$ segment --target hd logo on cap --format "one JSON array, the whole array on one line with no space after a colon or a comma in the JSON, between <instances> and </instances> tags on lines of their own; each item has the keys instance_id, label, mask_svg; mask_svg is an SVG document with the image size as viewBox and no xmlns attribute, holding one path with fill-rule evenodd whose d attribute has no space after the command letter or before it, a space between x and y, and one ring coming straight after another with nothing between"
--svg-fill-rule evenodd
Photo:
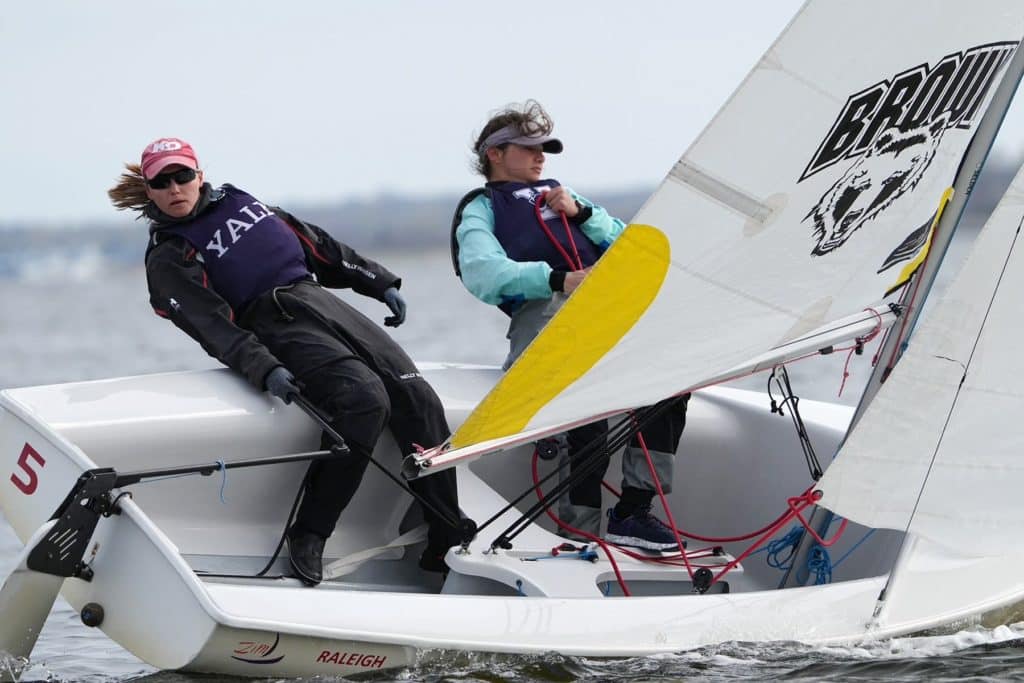
<instances>
[{"instance_id":1,"label":"hd logo on cap","mask_svg":"<svg viewBox=\"0 0 1024 683\"><path fill-rule=\"evenodd\" d=\"M182 149L182 144L178 140L170 139L163 139L157 141L152 144L149 150L150 153L157 153L169 151L174 151Z\"/></svg>"}]
</instances>

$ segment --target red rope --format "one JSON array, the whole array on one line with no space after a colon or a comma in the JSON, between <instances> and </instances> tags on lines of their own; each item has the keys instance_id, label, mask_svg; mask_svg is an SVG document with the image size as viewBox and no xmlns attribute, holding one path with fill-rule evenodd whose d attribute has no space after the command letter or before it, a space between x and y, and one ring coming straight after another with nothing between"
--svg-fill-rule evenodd
<instances>
[{"instance_id":1,"label":"red rope","mask_svg":"<svg viewBox=\"0 0 1024 683\"><path fill-rule=\"evenodd\" d=\"M831 547L840 539L849 522L844 518L831 540L823 539L810 525L801 513L820 499L821 493L814 490L813 485L797 496L787 498L787 510L774 521L762 529L743 536L719 538L703 537L682 531L677 528L641 434L638 433L638 439L645 454L660 499L678 544L682 550L681 535L698 540L728 542L748 539L760 534L759 538L738 556L725 564L703 564L698 566L721 568L713 577L709 585L716 583L726 574L761 547L795 517L821 547ZM690 560L717 556L712 548L702 548L688 553L683 549L679 554L655 556L643 555L619 546L615 546L620 553L636 560L674 566L685 566L692 581L694 573ZM607 542L587 532L575 528L562 521L549 508L545 508L546 515L560 528L598 544L607 556L624 595L632 596ZM532 472L535 492L540 499L543 495L539 485L539 473L537 467L539 454L535 449L532 461Z\"/></svg>"},{"instance_id":2,"label":"red rope","mask_svg":"<svg viewBox=\"0 0 1024 683\"><path fill-rule=\"evenodd\" d=\"M835 534L831 540L826 541L810 526L808 521L803 518L800 512L807 507L814 504L820 499L822 495L820 491L806 492L799 497L790 498L787 501L793 516L800 520L802 526L808 531L818 544L824 547L829 547L835 544L842 535L849 521L844 518ZM794 502L802 503L798 509Z\"/></svg>"},{"instance_id":3,"label":"red rope","mask_svg":"<svg viewBox=\"0 0 1024 683\"><path fill-rule=\"evenodd\" d=\"M546 203L546 199L547 193L542 193L537 198L534 205L534 212L537 219L538 223L549 239L565 260L572 271L583 270L583 264L571 231L565 212L558 212L567 235L570 244L572 248L575 259L572 258L557 239L543 218L542 213L542 204Z\"/></svg>"},{"instance_id":4,"label":"red rope","mask_svg":"<svg viewBox=\"0 0 1024 683\"><path fill-rule=\"evenodd\" d=\"M655 556L642 555L617 546L617 550L627 556L641 561L685 567L692 581L694 573L690 558L702 558L714 553L710 547L686 553L681 537L712 543L730 543L761 536L738 556L724 564L701 566L713 566L722 568L712 579L709 585L714 584L764 544L792 519L796 518L820 546L829 547L835 544L845 531L849 520L844 519L831 540L826 541L810 525L800 512L815 503L821 496L820 492L813 491L813 485L799 495L787 499L787 510L772 522L758 530L743 535L728 537L703 536L682 530L677 527L642 434L638 430L637 435L638 442L645 456L656 490L680 551L679 554ZM574 535L588 539L600 546L608 558L624 595L631 595L607 542L600 538L565 523L546 506L545 512L556 525ZM878 318L878 324L866 335L857 339L855 344L837 349L839 351L850 351L844 369L843 385L848 374L847 369L854 351L875 338L882 329L882 317L875 309L866 309ZM568 255L554 237L541 217L539 206L535 206L535 212L540 223L551 240L571 265ZM537 469L538 453L535 449L532 461L534 488L539 499L544 495L539 486L539 474ZM793 363L821 354L816 351L787 361ZM620 498L620 492L606 482L602 481L603 486ZM728 378L708 385L723 383L735 378ZM738 377L756 373L741 373ZM694 387L691 391L705 387Z\"/></svg>"},{"instance_id":5,"label":"red rope","mask_svg":"<svg viewBox=\"0 0 1024 683\"><path fill-rule=\"evenodd\" d=\"M703 536L681 529L677 529L680 535L686 538L711 543L720 543L740 541L749 539L761 533L771 525L763 527L763 528L742 536L730 537L709 537ZM617 498L621 498L621 492L603 479L602 486ZM695 551L691 551L690 555L692 556Z\"/></svg>"},{"instance_id":6,"label":"red rope","mask_svg":"<svg viewBox=\"0 0 1024 683\"><path fill-rule=\"evenodd\" d=\"M642 434L638 429L636 433L637 440L644 454L648 468L658 496L674 536L681 555L690 578L693 579L694 573L686 553L684 545L669 506L651 457Z\"/></svg>"},{"instance_id":7,"label":"red rope","mask_svg":"<svg viewBox=\"0 0 1024 683\"><path fill-rule=\"evenodd\" d=\"M557 526L571 534L588 539L600 546L610 562L617 581L625 596L632 595L610 548L614 547L618 552L632 559L640 561L675 566L686 566L692 580L693 571L689 560L717 557L713 548L703 548L671 555L652 556L635 552L621 546L614 545L594 535L569 525L555 515L549 508L545 508L546 514ZM537 466L539 454L535 449L532 461L532 470L534 489L539 499L543 496L539 486L539 474ZM721 567L722 563L714 564L701 563L701 567ZM667 504L663 496L663 504Z\"/></svg>"},{"instance_id":8,"label":"red rope","mask_svg":"<svg viewBox=\"0 0 1024 683\"><path fill-rule=\"evenodd\" d=\"M847 525L848 520L844 519L832 540L826 542L811 528L800 512L815 503L821 496L820 492L809 489L802 494L787 499L788 512L760 538L745 551L728 563L724 567L719 573L715 575L710 583L714 584L723 576L754 552L794 517L798 519L803 527L824 547L828 547L834 544L841 536Z\"/></svg>"},{"instance_id":9,"label":"red rope","mask_svg":"<svg viewBox=\"0 0 1024 683\"><path fill-rule=\"evenodd\" d=\"M841 396L845 386L846 381L849 376L849 365L853 355L857 352L858 348L863 349L863 345L868 343L874 339L879 333L882 327L882 317L875 309L863 309L877 317L877 324L869 333L862 337L856 339L856 343L851 347L847 356L844 366L842 380L838 395Z\"/></svg>"}]
</instances>

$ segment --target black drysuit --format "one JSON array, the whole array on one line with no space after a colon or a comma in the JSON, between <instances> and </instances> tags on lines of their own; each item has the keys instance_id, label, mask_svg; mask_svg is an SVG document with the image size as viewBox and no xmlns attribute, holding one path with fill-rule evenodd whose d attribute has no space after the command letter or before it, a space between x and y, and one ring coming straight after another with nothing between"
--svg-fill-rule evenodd
<instances>
[{"instance_id":1,"label":"black drysuit","mask_svg":"<svg viewBox=\"0 0 1024 683\"><path fill-rule=\"evenodd\" d=\"M183 219L169 219L150 208L146 214L153 219L145 262L151 305L158 314L167 318L201 344L209 354L246 377L261 392L268 372L281 364L294 374L307 397L331 418L331 425L345 438L352 452L347 456L313 462L296 523L296 531L309 531L326 538L356 491L372 451L384 427L389 425L403 454L413 452L415 444L429 447L442 443L450 433L439 398L403 350L379 326L322 287L347 288L382 301L385 289L402 285L399 278L375 262L366 259L319 228L276 208L272 211L285 222L267 221L259 229L291 229L300 240L310 275L289 284L265 290L236 311L214 290L198 247L167 228L180 229L219 200L218 191L205 184L202 197L193 213ZM410 482L414 490L453 521L459 518L454 470ZM424 516L429 525L428 547L438 553L459 542L454 528L424 506Z\"/></svg>"}]
</instances>

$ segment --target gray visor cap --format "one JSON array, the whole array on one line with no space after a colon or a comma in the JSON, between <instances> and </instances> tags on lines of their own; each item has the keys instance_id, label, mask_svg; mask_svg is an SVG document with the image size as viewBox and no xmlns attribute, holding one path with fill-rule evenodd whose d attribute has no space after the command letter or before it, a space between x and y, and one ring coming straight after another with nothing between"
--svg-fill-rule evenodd
<instances>
[{"instance_id":1,"label":"gray visor cap","mask_svg":"<svg viewBox=\"0 0 1024 683\"><path fill-rule=\"evenodd\" d=\"M540 146L545 153L557 154L563 152L563 144L558 138L551 136L530 136L522 135L518 128L512 124L493 133L484 140L480 151L484 152L488 149L499 145L509 143L527 147Z\"/></svg>"}]
</instances>

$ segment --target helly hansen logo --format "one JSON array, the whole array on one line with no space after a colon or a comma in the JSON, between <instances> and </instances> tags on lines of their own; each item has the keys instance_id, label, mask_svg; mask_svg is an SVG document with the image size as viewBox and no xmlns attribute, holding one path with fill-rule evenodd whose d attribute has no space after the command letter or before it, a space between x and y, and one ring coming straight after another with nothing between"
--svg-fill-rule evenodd
<instances>
[{"instance_id":1,"label":"helly hansen logo","mask_svg":"<svg viewBox=\"0 0 1024 683\"><path fill-rule=\"evenodd\" d=\"M210 241L206 244L206 249L215 253L216 257L220 259L229 251L231 246L236 243L256 224L273 214L265 205L255 200L250 205L241 207L238 212L237 217L229 218L225 223L224 228L217 230Z\"/></svg>"},{"instance_id":2,"label":"helly hansen logo","mask_svg":"<svg viewBox=\"0 0 1024 683\"><path fill-rule=\"evenodd\" d=\"M371 280L376 279L376 274L369 270L357 264L352 263L342 259L342 264L345 268L356 271Z\"/></svg>"},{"instance_id":3,"label":"helly hansen logo","mask_svg":"<svg viewBox=\"0 0 1024 683\"><path fill-rule=\"evenodd\" d=\"M999 42L976 47L944 56L933 65L921 64L872 85L850 96L797 182L802 181L843 159L854 158L866 152L879 134L892 128L905 132L928 127L941 119L945 127L967 129L971 127L987 93L1018 42Z\"/></svg>"}]
</instances>

